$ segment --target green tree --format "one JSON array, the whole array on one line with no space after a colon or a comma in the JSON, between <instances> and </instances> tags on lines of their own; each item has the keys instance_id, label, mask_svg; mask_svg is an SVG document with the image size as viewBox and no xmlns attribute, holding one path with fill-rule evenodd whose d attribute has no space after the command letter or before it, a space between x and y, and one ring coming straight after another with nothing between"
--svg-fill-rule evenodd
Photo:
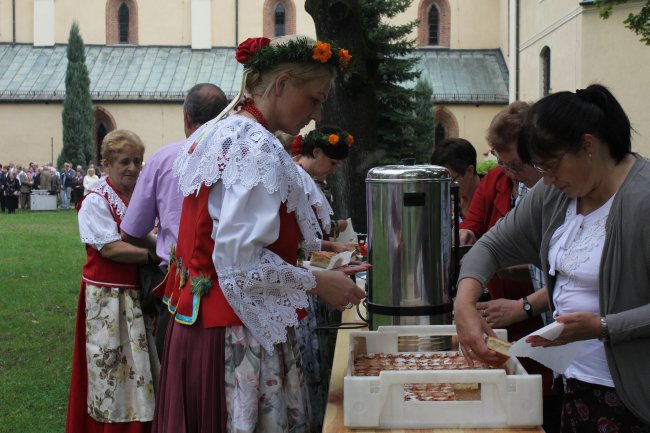
<instances>
[{"instance_id":1,"label":"green tree","mask_svg":"<svg viewBox=\"0 0 650 433\"><path fill-rule=\"evenodd\" d=\"M61 152L57 160L57 166L62 166L64 162L70 162L75 166L79 164L85 167L92 158L92 127L93 123L92 102L89 89L90 82L87 68L85 62L85 52L83 40L80 34L78 25L76 21L71 26L68 42L67 53L68 64L67 64L65 85L66 89L63 105L62 117L63 145Z\"/></svg>"},{"instance_id":2,"label":"green tree","mask_svg":"<svg viewBox=\"0 0 650 433\"><path fill-rule=\"evenodd\" d=\"M365 208L365 178L369 168L391 162L396 162L402 157L414 155L411 151L416 144L423 142L415 126L415 107L417 91L406 86L418 79L419 73L415 68L418 59L411 54L416 42L407 38L417 21L402 25L387 24L387 20L406 10L412 0L306 0L305 9L313 18L318 38L330 40L338 46L348 48L353 57L348 75L337 79L325 105L321 123L337 125L351 132L356 138L349 158L341 167L334 178L333 186L335 206L340 216L351 216L356 229L364 232L366 223Z\"/></svg>"},{"instance_id":3,"label":"green tree","mask_svg":"<svg viewBox=\"0 0 650 433\"><path fill-rule=\"evenodd\" d=\"M411 144L410 149L418 164L428 164L430 160L433 149L435 132L434 126L435 122L434 110L432 101L433 91L431 84L420 76L414 89L415 95L413 118L413 133L414 139Z\"/></svg>"},{"instance_id":4,"label":"green tree","mask_svg":"<svg viewBox=\"0 0 650 433\"><path fill-rule=\"evenodd\" d=\"M624 25L641 37L640 41L650 46L650 0L647 0L645 4L638 13L629 13L627 18L623 21ZM614 6L628 2L628 0L594 0L600 11L600 15L603 19L607 19L611 16Z\"/></svg>"}]
</instances>

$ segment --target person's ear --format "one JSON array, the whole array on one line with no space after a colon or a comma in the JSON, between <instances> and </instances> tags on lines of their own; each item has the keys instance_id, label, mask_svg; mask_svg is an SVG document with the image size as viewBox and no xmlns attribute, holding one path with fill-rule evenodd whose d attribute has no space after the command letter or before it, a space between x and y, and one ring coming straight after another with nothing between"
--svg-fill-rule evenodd
<instances>
[{"instance_id":1,"label":"person's ear","mask_svg":"<svg viewBox=\"0 0 650 433\"><path fill-rule=\"evenodd\" d=\"M598 149L598 142L595 136L591 134L585 133L582 138L582 144L583 148L589 157L597 153Z\"/></svg>"},{"instance_id":2,"label":"person's ear","mask_svg":"<svg viewBox=\"0 0 650 433\"><path fill-rule=\"evenodd\" d=\"M318 147L314 147L316 148L313 148L312 153L314 158L318 158L319 156L320 155L324 153L322 149Z\"/></svg>"},{"instance_id":3,"label":"person's ear","mask_svg":"<svg viewBox=\"0 0 650 433\"><path fill-rule=\"evenodd\" d=\"M285 89L288 84L291 77L287 72L281 72L277 77L275 83L275 95L279 97L280 96L281 96Z\"/></svg>"},{"instance_id":4,"label":"person's ear","mask_svg":"<svg viewBox=\"0 0 650 433\"><path fill-rule=\"evenodd\" d=\"M474 165L470 164L471 165L468 165L463 176L463 177L468 176L469 176L469 178L473 177L476 173L476 170Z\"/></svg>"}]
</instances>

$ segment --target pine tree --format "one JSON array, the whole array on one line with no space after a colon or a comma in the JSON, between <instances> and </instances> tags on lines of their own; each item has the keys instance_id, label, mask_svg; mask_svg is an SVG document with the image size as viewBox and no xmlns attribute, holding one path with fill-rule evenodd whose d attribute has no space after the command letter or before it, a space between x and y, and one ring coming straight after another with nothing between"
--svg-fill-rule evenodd
<instances>
[{"instance_id":1,"label":"pine tree","mask_svg":"<svg viewBox=\"0 0 650 433\"><path fill-rule=\"evenodd\" d=\"M59 168L65 162L71 162L73 166L79 165L86 166L92 157L92 127L93 123L92 104L89 88L90 82L87 68L85 62L85 53L83 40L80 34L78 25L76 21L71 26L68 42L67 53L68 64L67 64L65 85L66 89L63 105L62 119L63 139L63 146L57 161Z\"/></svg>"},{"instance_id":2,"label":"pine tree","mask_svg":"<svg viewBox=\"0 0 650 433\"><path fill-rule=\"evenodd\" d=\"M435 130L434 126L435 122L434 110L432 102L433 90L431 85L427 80L420 77L418 80L414 89L415 94L413 128L414 141L409 149L416 159L417 163L422 164L428 164L430 160L434 144Z\"/></svg>"},{"instance_id":3,"label":"pine tree","mask_svg":"<svg viewBox=\"0 0 650 433\"><path fill-rule=\"evenodd\" d=\"M379 58L378 72L375 77L375 85L378 101L377 121L378 125L378 138L377 147L384 155L379 164L400 163L402 158L418 157L414 151L421 139L414 128L415 119L414 105L417 99L417 93L415 89L407 87L407 83L416 80L421 74L416 68L419 58L411 54L416 45L415 40L407 38L416 25L416 20L402 25L393 25L386 21L405 11L411 5L411 0L362 0L362 7L369 38Z\"/></svg>"}]
</instances>

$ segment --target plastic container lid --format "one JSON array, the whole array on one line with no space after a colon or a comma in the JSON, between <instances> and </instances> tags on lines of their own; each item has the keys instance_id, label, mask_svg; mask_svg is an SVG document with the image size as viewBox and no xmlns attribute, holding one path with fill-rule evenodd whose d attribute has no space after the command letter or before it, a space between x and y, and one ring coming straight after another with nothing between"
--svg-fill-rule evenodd
<instances>
[{"instance_id":1,"label":"plastic container lid","mask_svg":"<svg viewBox=\"0 0 650 433\"><path fill-rule=\"evenodd\" d=\"M446 168L434 165L391 165L372 168L367 175L366 182L401 182L424 181L443 181L451 179L450 175Z\"/></svg>"}]
</instances>

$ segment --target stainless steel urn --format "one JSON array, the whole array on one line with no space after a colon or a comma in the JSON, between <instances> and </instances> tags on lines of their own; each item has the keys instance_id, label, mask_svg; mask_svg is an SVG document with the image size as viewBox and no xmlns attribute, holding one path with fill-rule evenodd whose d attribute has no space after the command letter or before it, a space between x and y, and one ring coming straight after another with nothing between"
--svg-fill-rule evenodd
<instances>
[{"instance_id":1,"label":"stainless steel urn","mask_svg":"<svg viewBox=\"0 0 650 433\"><path fill-rule=\"evenodd\" d=\"M368 173L366 180L368 224L368 258L373 267L368 273L368 296L367 305L371 330L383 325L414 325L451 324L450 270L451 260L451 201L450 192L451 178L445 168L431 165L394 165L373 168Z\"/></svg>"}]
</instances>

